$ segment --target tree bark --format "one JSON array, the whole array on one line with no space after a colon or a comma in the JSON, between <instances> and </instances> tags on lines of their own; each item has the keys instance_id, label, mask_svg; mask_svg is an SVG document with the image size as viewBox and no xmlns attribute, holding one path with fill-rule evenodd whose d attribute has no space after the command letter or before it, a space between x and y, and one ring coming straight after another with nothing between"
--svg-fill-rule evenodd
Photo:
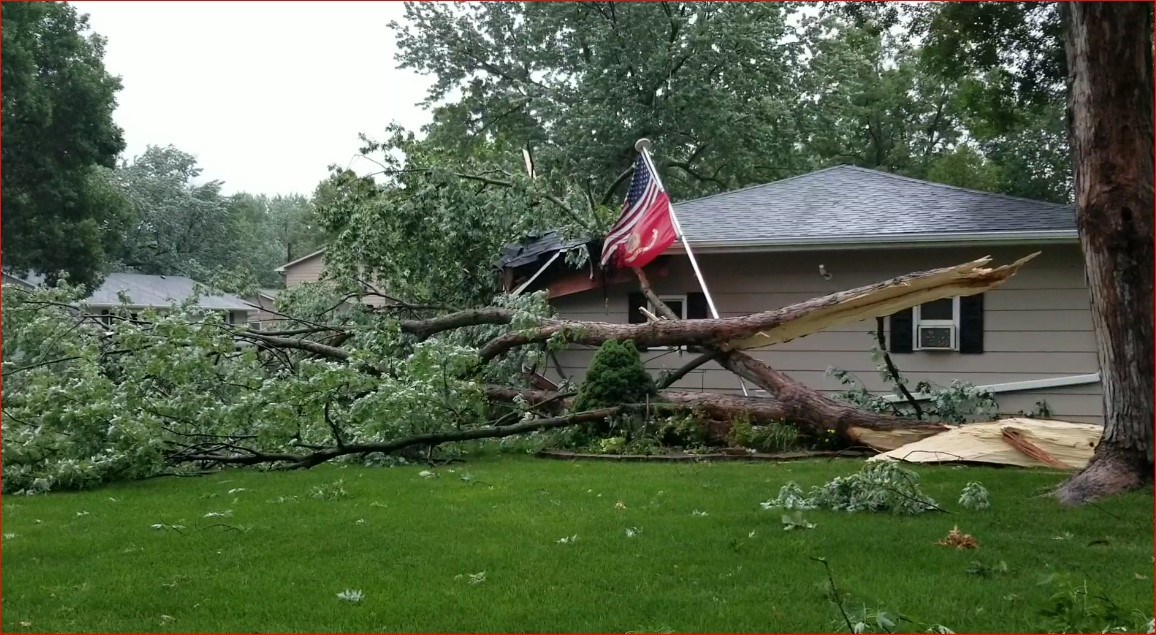
<instances>
[{"instance_id":1,"label":"tree bark","mask_svg":"<svg viewBox=\"0 0 1156 635\"><path fill-rule=\"evenodd\" d=\"M1061 487L1056 494L1063 503L1076 504L1139 488L1153 477L1153 200L1153 164L1152 5L1148 3L1067 3L1067 53L1069 72L1069 133L1074 156L1077 224L1085 261L1104 398L1105 432L1088 467Z\"/></svg>"},{"instance_id":2,"label":"tree bark","mask_svg":"<svg viewBox=\"0 0 1156 635\"><path fill-rule=\"evenodd\" d=\"M776 386L779 393L776 397L748 397L737 395L671 390L660 390L656 401L648 406L657 413L700 412L712 419L727 421L742 417L749 418L753 424L787 423L808 434L818 436L832 431L851 442L881 451L887 451L946 430L946 426L894 417L889 415L869 412L831 400L741 353L735 353L740 358L731 364L734 370L756 383L767 381ZM510 402L519 395L537 409L550 413L558 412L572 402L572 397L548 391L490 386L486 391L488 398L500 402Z\"/></svg>"}]
</instances>

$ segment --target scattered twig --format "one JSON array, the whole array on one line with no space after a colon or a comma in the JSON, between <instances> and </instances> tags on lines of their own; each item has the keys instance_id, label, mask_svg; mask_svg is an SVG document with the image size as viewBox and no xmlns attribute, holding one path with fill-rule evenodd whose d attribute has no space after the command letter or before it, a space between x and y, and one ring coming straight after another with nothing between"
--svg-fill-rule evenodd
<instances>
[{"instance_id":1,"label":"scattered twig","mask_svg":"<svg viewBox=\"0 0 1156 635\"><path fill-rule=\"evenodd\" d=\"M812 557L810 559L821 563L825 568L830 587L833 600L836 604L848 628L848 632L854 633L856 630L848 614L843 605L842 598L837 588L829 565L827 561L824 557Z\"/></svg>"}]
</instances>

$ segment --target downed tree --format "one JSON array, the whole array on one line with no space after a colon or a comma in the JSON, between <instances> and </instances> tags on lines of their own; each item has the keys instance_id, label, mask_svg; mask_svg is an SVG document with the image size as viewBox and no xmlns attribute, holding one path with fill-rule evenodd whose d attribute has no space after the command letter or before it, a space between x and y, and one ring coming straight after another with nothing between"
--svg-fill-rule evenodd
<instances>
[{"instance_id":1,"label":"downed tree","mask_svg":"<svg viewBox=\"0 0 1156 635\"><path fill-rule=\"evenodd\" d=\"M468 440L498 438L600 421L626 414L695 414L716 422L788 423L813 436L836 434L849 443L885 450L944 431L942 425L868 411L823 395L737 349L790 339L951 295L979 293L1005 283L1033 256L988 269L988 259L906 276L749 316L687 322L664 319L637 326L555 319L542 295L498 297L492 307L465 310L431 309L416 313L412 305L371 308L334 300L324 289L294 291L301 304L278 308L285 316L280 330L260 332L196 313L192 305L139 314L125 305L100 325L68 298L66 289L4 294L4 486L7 491L46 491L56 488L80 488L115 479L138 478L182 466L253 465L305 468L342 457L361 459ZM554 350L569 343L598 344L610 341L685 346L701 356L657 382L658 390L647 403L622 403L575 411L570 393L528 390L527 372ZM671 390L676 378L711 359L766 392L765 398Z\"/></svg>"}]
</instances>

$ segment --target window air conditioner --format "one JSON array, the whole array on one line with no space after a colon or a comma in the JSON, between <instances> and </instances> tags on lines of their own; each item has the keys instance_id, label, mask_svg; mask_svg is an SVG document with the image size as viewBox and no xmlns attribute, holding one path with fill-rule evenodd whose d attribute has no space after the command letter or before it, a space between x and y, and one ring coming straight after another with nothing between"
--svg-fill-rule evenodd
<instances>
[{"instance_id":1,"label":"window air conditioner","mask_svg":"<svg viewBox=\"0 0 1156 635\"><path fill-rule=\"evenodd\" d=\"M954 325L919 325L917 341L919 350L955 350L956 346L956 329Z\"/></svg>"}]
</instances>

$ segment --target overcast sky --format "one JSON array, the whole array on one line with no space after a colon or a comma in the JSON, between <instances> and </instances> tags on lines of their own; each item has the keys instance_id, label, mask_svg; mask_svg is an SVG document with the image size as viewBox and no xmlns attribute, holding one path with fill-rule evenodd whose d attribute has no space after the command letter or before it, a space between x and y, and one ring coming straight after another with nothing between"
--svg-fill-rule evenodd
<instances>
[{"instance_id":1,"label":"overcast sky","mask_svg":"<svg viewBox=\"0 0 1156 635\"><path fill-rule=\"evenodd\" d=\"M140 154L149 145L173 145L198 157L206 178L224 180L226 193L241 191L270 194L311 193L331 164L347 165L365 174L375 166L355 157L360 131L377 137L392 120L414 129L428 122L428 115L415 104L423 98L430 79L396 69L394 39L386 23L403 15L403 5L391 2L100 2L73 2L79 11L89 14L91 29L107 38L106 68L124 81L114 118L125 131L127 159Z\"/></svg>"}]
</instances>

